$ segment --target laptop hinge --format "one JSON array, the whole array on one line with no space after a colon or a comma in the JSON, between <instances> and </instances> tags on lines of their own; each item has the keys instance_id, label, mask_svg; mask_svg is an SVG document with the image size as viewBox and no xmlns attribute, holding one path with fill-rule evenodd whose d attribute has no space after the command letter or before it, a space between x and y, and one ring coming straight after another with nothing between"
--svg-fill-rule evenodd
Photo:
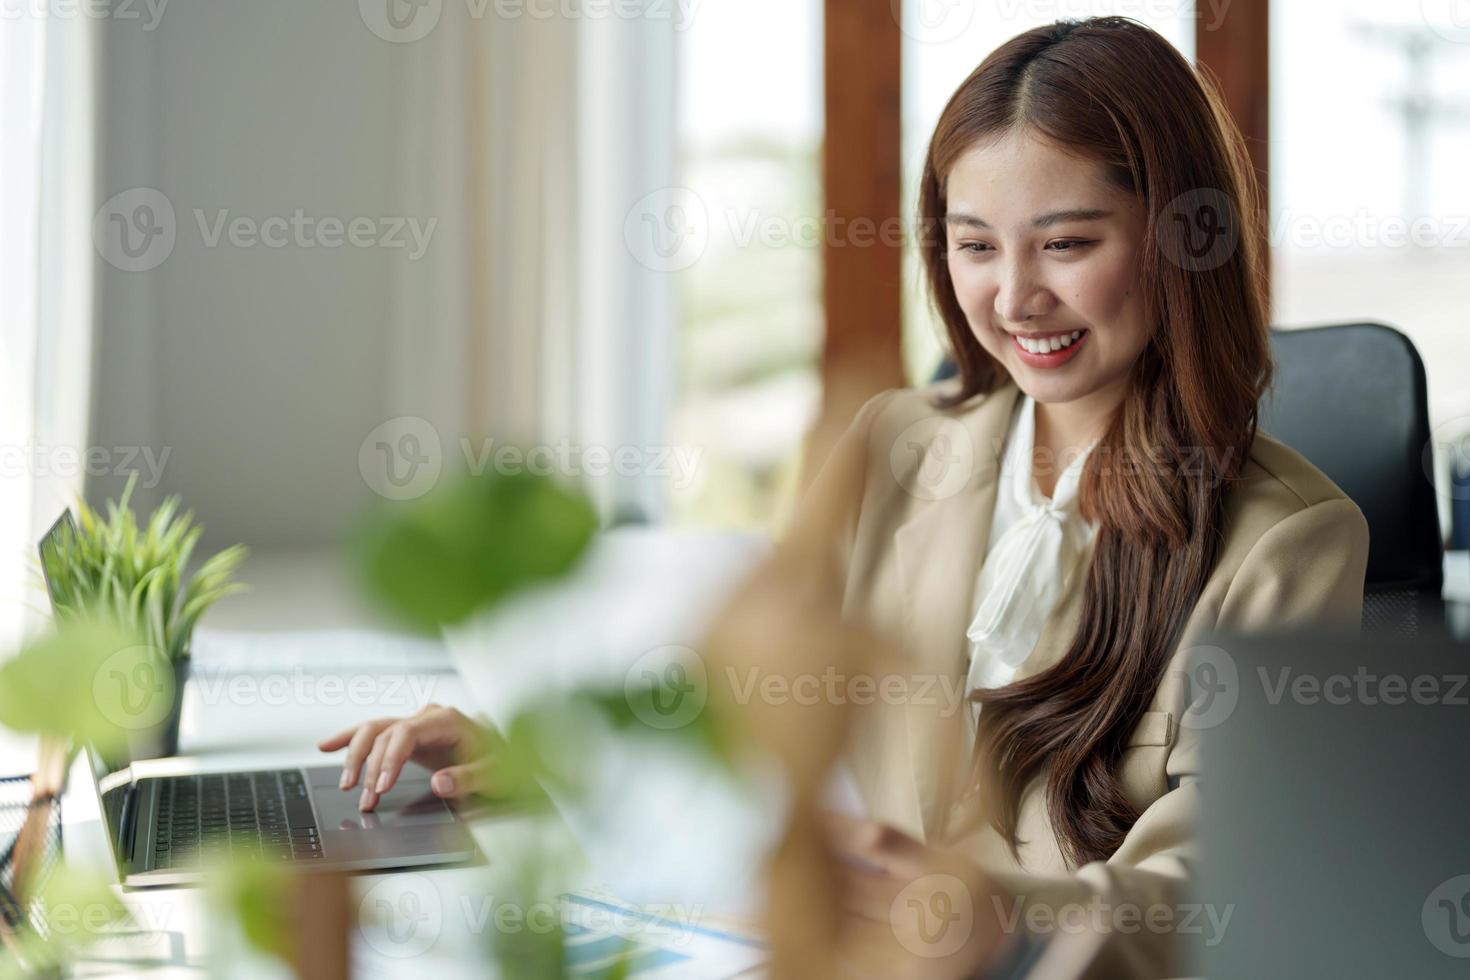
<instances>
[{"instance_id":1,"label":"laptop hinge","mask_svg":"<svg viewBox=\"0 0 1470 980\"><path fill-rule=\"evenodd\" d=\"M123 800L118 822L117 852L129 868L135 866L135 851L137 819L139 807L139 783L135 781L128 785Z\"/></svg>"}]
</instances>

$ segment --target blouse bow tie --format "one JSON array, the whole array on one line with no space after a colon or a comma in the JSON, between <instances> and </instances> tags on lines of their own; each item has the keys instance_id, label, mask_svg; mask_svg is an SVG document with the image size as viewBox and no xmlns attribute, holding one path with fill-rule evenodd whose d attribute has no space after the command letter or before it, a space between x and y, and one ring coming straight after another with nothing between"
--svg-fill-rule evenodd
<instances>
[{"instance_id":1,"label":"blouse bow tie","mask_svg":"<svg viewBox=\"0 0 1470 980\"><path fill-rule=\"evenodd\" d=\"M1090 542L1091 528L1080 516L1077 491L1085 459L1091 446L1062 472L1051 500L1042 496L1035 486L1031 466L1033 421L1027 411L1021 416L1017 452L1005 462L1007 481L999 490L1012 495L1013 510L1021 513L994 544L986 558L979 581L980 604L967 633L973 647L967 687L994 687L1009 683L1018 667L1030 654L1046 621L1061 595L1065 580Z\"/></svg>"}]
</instances>

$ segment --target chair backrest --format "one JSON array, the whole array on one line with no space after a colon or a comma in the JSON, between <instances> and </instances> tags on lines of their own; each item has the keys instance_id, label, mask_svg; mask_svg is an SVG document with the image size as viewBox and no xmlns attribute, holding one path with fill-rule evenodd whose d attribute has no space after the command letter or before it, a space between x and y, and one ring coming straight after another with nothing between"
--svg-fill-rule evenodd
<instances>
[{"instance_id":1,"label":"chair backrest","mask_svg":"<svg viewBox=\"0 0 1470 980\"><path fill-rule=\"evenodd\" d=\"M1355 323L1270 332L1277 373L1270 392L1262 399L1260 428L1300 452L1358 504L1368 522L1371 534L1363 628L1415 633L1425 607L1437 607L1443 579L1443 544L1432 472L1423 459L1430 437L1424 365L1411 341L1399 331L1378 323Z\"/></svg>"},{"instance_id":2,"label":"chair backrest","mask_svg":"<svg viewBox=\"0 0 1470 980\"><path fill-rule=\"evenodd\" d=\"M1424 616L1438 610L1443 574L1443 548L1435 489L1423 456L1430 439L1425 374L1422 361L1410 340L1395 329L1375 322L1270 331L1276 371L1272 388L1262 399L1259 428L1300 452L1360 506L1369 526L1371 539L1365 586L1364 630L1415 634ZM955 374L954 363L947 358L937 369L935 380Z\"/></svg>"}]
</instances>

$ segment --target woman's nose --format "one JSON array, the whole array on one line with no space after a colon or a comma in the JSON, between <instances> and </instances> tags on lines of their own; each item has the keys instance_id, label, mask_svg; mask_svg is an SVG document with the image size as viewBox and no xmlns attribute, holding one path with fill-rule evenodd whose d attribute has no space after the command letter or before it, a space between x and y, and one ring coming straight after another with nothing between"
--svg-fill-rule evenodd
<instances>
[{"instance_id":1,"label":"woman's nose","mask_svg":"<svg viewBox=\"0 0 1470 980\"><path fill-rule=\"evenodd\" d=\"M1021 263L1012 263L1001 274L995 301L995 313L1005 323L1022 323L1030 319L1046 315L1055 307L1055 298L1029 267Z\"/></svg>"}]
</instances>

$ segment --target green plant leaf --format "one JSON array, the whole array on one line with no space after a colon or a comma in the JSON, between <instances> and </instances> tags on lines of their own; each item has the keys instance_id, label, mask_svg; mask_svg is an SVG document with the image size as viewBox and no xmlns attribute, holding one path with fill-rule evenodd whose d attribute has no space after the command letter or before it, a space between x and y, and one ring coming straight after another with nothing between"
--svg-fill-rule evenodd
<instances>
[{"instance_id":1,"label":"green plant leaf","mask_svg":"<svg viewBox=\"0 0 1470 980\"><path fill-rule=\"evenodd\" d=\"M49 931L45 937L30 929L17 931L18 955L0 957L0 980L19 980L43 975L64 965L70 956L118 928L130 926L131 916L104 878L59 864L46 877L37 895L36 912Z\"/></svg>"},{"instance_id":2,"label":"green plant leaf","mask_svg":"<svg viewBox=\"0 0 1470 980\"><path fill-rule=\"evenodd\" d=\"M380 508L359 527L353 539L356 566L368 592L402 621L425 631L458 622L529 585L554 579L569 570L582 556L598 526L596 513L585 498L542 476L492 473L446 480L424 497Z\"/></svg>"},{"instance_id":3,"label":"green plant leaf","mask_svg":"<svg viewBox=\"0 0 1470 980\"><path fill-rule=\"evenodd\" d=\"M53 605L59 619L106 615L132 629L150 645L174 659L188 654L191 633L201 615L215 602L244 588L230 581L248 553L241 545L228 548L205 560L191 580L186 571L202 533L191 512L183 511L177 495L164 500L141 528L128 505L137 480L134 473L119 500L106 503L106 520L83 501L78 501L76 532L61 534L43 562L53 593Z\"/></svg>"},{"instance_id":4,"label":"green plant leaf","mask_svg":"<svg viewBox=\"0 0 1470 980\"><path fill-rule=\"evenodd\" d=\"M66 621L53 633L27 644L18 654L0 666L0 724L15 731L54 735L95 743L105 751L125 746L129 733L143 726L147 719L137 711L157 710L145 701L153 680L161 681L166 669L161 652L150 649L138 633L106 619Z\"/></svg>"},{"instance_id":5,"label":"green plant leaf","mask_svg":"<svg viewBox=\"0 0 1470 980\"><path fill-rule=\"evenodd\" d=\"M226 862L211 872L210 893L219 914L238 924L248 944L255 950L287 961L291 954L291 929L287 914L287 894L290 882L288 868L265 862Z\"/></svg>"}]
</instances>

